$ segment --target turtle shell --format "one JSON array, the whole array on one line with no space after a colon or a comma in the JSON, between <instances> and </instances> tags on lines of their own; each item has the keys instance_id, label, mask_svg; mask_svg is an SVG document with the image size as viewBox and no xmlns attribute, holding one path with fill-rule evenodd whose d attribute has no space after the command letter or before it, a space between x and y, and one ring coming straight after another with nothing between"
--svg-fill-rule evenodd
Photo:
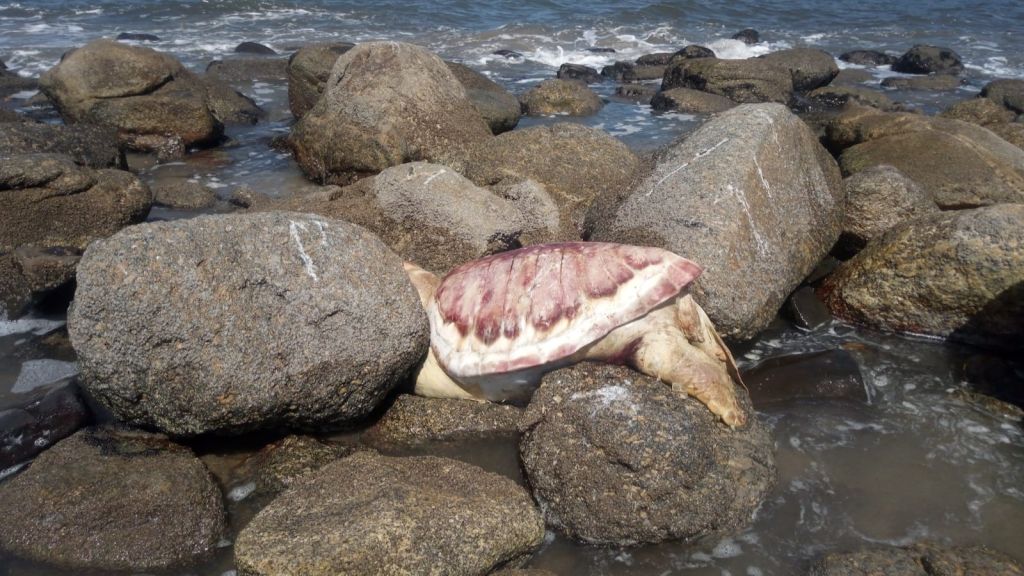
<instances>
[{"instance_id":1,"label":"turtle shell","mask_svg":"<svg viewBox=\"0 0 1024 576\"><path fill-rule=\"evenodd\" d=\"M433 350L442 367L454 378L509 372L532 368L566 358L624 324L640 317L672 298L701 274L700 266L671 252L658 248L594 242L570 242L536 245L479 259L462 265L442 279L427 309Z\"/></svg>"}]
</instances>

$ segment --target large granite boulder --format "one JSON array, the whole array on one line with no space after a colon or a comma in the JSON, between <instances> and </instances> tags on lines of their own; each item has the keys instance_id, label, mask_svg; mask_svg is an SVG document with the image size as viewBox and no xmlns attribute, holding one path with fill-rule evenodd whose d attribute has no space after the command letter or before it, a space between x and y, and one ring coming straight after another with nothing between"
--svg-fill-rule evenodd
<instances>
[{"instance_id":1,"label":"large granite boulder","mask_svg":"<svg viewBox=\"0 0 1024 576\"><path fill-rule=\"evenodd\" d=\"M294 53L288 60L287 68L289 107L294 117L298 120L315 105L323 93L329 77L338 58L354 46L352 43L335 42L333 43L317 43L306 45Z\"/></svg>"},{"instance_id":2,"label":"large granite boulder","mask_svg":"<svg viewBox=\"0 0 1024 576\"><path fill-rule=\"evenodd\" d=\"M677 392L663 382L619 366L583 363L547 374L528 407L522 421L521 457L529 482L549 524L577 539L598 544L631 545L727 534L745 527L776 481L772 439L753 415L745 427L734 430L727 427L703 404ZM742 410L752 411L744 391L737 389Z\"/></svg>"},{"instance_id":3,"label":"large granite boulder","mask_svg":"<svg viewBox=\"0 0 1024 576\"><path fill-rule=\"evenodd\" d=\"M661 89L665 91L675 88L690 88L724 96L736 102L743 103L774 102L785 104L790 100L794 89L791 72L786 68L767 63L759 59L737 60L725 60L714 58L698 58L692 59L675 60L667 67Z\"/></svg>"},{"instance_id":4,"label":"large granite boulder","mask_svg":"<svg viewBox=\"0 0 1024 576\"><path fill-rule=\"evenodd\" d=\"M1019 349L1024 343L1024 252L1020 248L1024 240L1024 204L1001 204L982 208L941 213L917 218L896 226L826 278L818 290L834 314L858 324L880 329L942 337L996 348Z\"/></svg>"},{"instance_id":5,"label":"large granite boulder","mask_svg":"<svg viewBox=\"0 0 1024 576\"><path fill-rule=\"evenodd\" d=\"M179 149L215 143L222 136L223 126L210 109L206 88L195 75L188 71L173 57L148 48L133 46L110 40L100 39L65 54L59 64L42 75L39 88L57 107L66 122L102 124L116 127L124 142L133 148L146 151L172 148Z\"/></svg>"},{"instance_id":6,"label":"large granite boulder","mask_svg":"<svg viewBox=\"0 0 1024 576\"><path fill-rule=\"evenodd\" d=\"M415 161L390 168L329 195L317 194L310 197L300 197L270 208L310 212L355 223L374 232L401 257L441 275L467 261L527 244L553 240L560 236L559 208L543 186L531 181L492 189L481 188L448 167Z\"/></svg>"},{"instance_id":7,"label":"large granite boulder","mask_svg":"<svg viewBox=\"0 0 1024 576\"><path fill-rule=\"evenodd\" d=\"M124 155L119 146L116 128L85 124L65 125L30 122L0 123L0 156L35 153L45 153L64 154L70 156L77 164L93 168L123 168L125 164Z\"/></svg>"},{"instance_id":8,"label":"large granite boulder","mask_svg":"<svg viewBox=\"0 0 1024 576\"><path fill-rule=\"evenodd\" d=\"M260 512L240 534L235 545L235 561L241 573L254 576L292 574L307 576L393 574L485 575L500 567L520 564L541 544L544 534L543 522L528 493L511 480L464 463L437 457L394 458L361 451L300 478L292 487Z\"/></svg>"},{"instance_id":9,"label":"large granite boulder","mask_svg":"<svg viewBox=\"0 0 1024 576\"><path fill-rule=\"evenodd\" d=\"M90 242L113 234L125 226L145 219L153 202L150 190L132 174L118 170L97 170L79 166L68 156L52 154L22 154L4 157L0 162L0 313L13 317L22 314L35 298L74 279L77 261Z\"/></svg>"},{"instance_id":10,"label":"large granite boulder","mask_svg":"<svg viewBox=\"0 0 1024 576\"><path fill-rule=\"evenodd\" d=\"M398 42L372 42L358 45L343 54L336 62L323 95L293 128L290 143L297 163L311 179L321 182L347 181L356 176L374 173L405 162L427 161L448 165L460 171L468 152L493 137L490 129L468 97L464 88L441 59L423 48Z\"/></svg>"},{"instance_id":11,"label":"large granite boulder","mask_svg":"<svg viewBox=\"0 0 1024 576\"><path fill-rule=\"evenodd\" d=\"M131 227L90 247L80 263L76 298L69 315L69 333L79 358L84 387L122 420L179 435L238 432L285 426L315 428L350 423L367 415L425 356L429 329L417 294L408 280L399 258L372 234L354 224L297 213L270 212L257 214L214 216Z\"/></svg>"},{"instance_id":12,"label":"large granite boulder","mask_svg":"<svg viewBox=\"0 0 1024 576\"><path fill-rule=\"evenodd\" d=\"M963 121L984 126L1009 123L1015 119L1016 115L1013 111L1008 109L988 98L973 98L952 105L940 114L941 117Z\"/></svg>"},{"instance_id":13,"label":"large granite boulder","mask_svg":"<svg viewBox=\"0 0 1024 576\"><path fill-rule=\"evenodd\" d=\"M794 90L801 92L807 92L829 84L839 73L839 69L832 55L821 50L809 48L797 48L778 51L758 57L763 62L790 70Z\"/></svg>"},{"instance_id":14,"label":"large granite boulder","mask_svg":"<svg viewBox=\"0 0 1024 576\"><path fill-rule=\"evenodd\" d=\"M983 546L947 547L925 542L899 548L893 547L868 548L850 552L830 552L818 559L807 572L808 576L978 576L1019 576L1024 574L1024 567L1010 556Z\"/></svg>"},{"instance_id":15,"label":"large granite boulder","mask_svg":"<svg viewBox=\"0 0 1024 576\"><path fill-rule=\"evenodd\" d=\"M982 89L981 96L989 99L1019 114L1024 113L1024 80L1018 79L999 79L986 84Z\"/></svg>"},{"instance_id":16,"label":"large granite boulder","mask_svg":"<svg viewBox=\"0 0 1024 576\"><path fill-rule=\"evenodd\" d=\"M691 259L705 269L693 286L693 292L722 334L731 338L749 338L768 325L787 297L827 253L839 236L843 205L841 180L834 161L801 120L779 104L742 105L718 115L691 136L661 152L652 171L635 185L616 195L604 196L595 203L587 218L591 239L663 247Z\"/></svg>"},{"instance_id":17,"label":"large granite boulder","mask_svg":"<svg viewBox=\"0 0 1024 576\"><path fill-rule=\"evenodd\" d=\"M956 75L963 71L964 67L961 58L956 52L949 48L926 45L915 45L895 61L892 65L892 71L914 74L941 74Z\"/></svg>"},{"instance_id":18,"label":"large granite boulder","mask_svg":"<svg viewBox=\"0 0 1024 576\"><path fill-rule=\"evenodd\" d=\"M526 114L531 116L563 114L573 116L586 116L595 114L603 107L603 103L598 95L583 82L574 80L549 79L532 88L520 97L523 110Z\"/></svg>"},{"instance_id":19,"label":"large granite boulder","mask_svg":"<svg viewBox=\"0 0 1024 576\"><path fill-rule=\"evenodd\" d=\"M928 193L894 167L885 165L879 165L854 174L843 181L847 201L842 232L837 246L846 256L858 252L870 241L880 236L894 226L915 217L938 213L939 209Z\"/></svg>"},{"instance_id":20,"label":"large granite boulder","mask_svg":"<svg viewBox=\"0 0 1024 576\"><path fill-rule=\"evenodd\" d=\"M875 110L860 108L843 113L829 126L827 135L834 148L843 149L838 161L845 175L850 175L879 164L892 165L923 187L943 209L951 209L980 206L1003 202L1024 202L1024 151L985 128L974 124L946 118L930 118L912 114L888 114Z\"/></svg>"},{"instance_id":21,"label":"large granite boulder","mask_svg":"<svg viewBox=\"0 0 1024 576\"><path fill-rule=\"evenodd\" d=\"M112 428L87 428L62 441L39 456L28 470L0 485L0 548L12 555L44 563L58 565L79 573L90 569L106 573L113 571L151 571L186 565L211 554L222 537L225 525L220 492L205 466L187 448L171 443L164 436Z\"/></svg>"},{"instance_id":22,"label":"large granite boulder","mask_svg":"<svg viewBox=\"0 0 1024 576\"><path fill-rule=\"evenodd\" d=\"M527 180L532 180L543 185L559 207L563 241L579 237L585 210L597 197L618 191L628 186L639 170L640 160L628 147L602 130L571 123L558 123L546 126L537 126L508 132L488 141L476 149L472 161L468 163L465 175L479 185L505 184L510 185Z\"/></svg>"},{"instance_id":23,"label":"large granite boulder","mask_svg":"<svg viewBox=\"0 0 1024 576\"><path fill-rule=\"evenodd\" d=\"M462 64L451 62L445 63L465 89L467 96L487 123L493 134L499 134L513 129L517 125L521 115L521 106L518 98L484 75Z\"/></svg>"}]
</instances>

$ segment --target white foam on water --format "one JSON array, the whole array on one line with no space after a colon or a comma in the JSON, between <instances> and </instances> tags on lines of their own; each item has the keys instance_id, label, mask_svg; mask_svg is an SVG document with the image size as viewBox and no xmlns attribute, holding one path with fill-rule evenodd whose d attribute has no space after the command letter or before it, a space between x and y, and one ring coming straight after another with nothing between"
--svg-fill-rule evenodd
<instances>
[{"instance_id":1,"label":"white foam on water","mask_svg":"<svg viewBox=\"0 0 1024 576\"><path fill-rule=\"evenodd\" d=\"M763 55L780 50L787 49L791 47L790 43L781 41L772 43L766 42L750 45L746 44L742 41L729 38L721 38L711 42L706 46L714 51L717 58L724 59L745 59Z\"/></svg>"},{"instance_id":2,"label":"white foam on water","mask_svg":"<svg viewBox=\"0 0 1024 576\"><path fill-rule=\"evenodd\" d=\"M718 543L712 551L712 555L716 558L733 558L741 555L743 551L741 546L731 538L726 538Z\"/></svg>"},{"instance_id":3,"label":"white foam on water","mask_svg":"<svg viewBox=\"0 0 1024 576\"><path fill-rule=\"evenodd\" d=\"M40 92L37 90L26 90L24 91L16 92L8 97L9 99L22 100L26 100L32 98Z\"/></svg>"},{"instance_id":4,"label":"white foam on water","mask_svg":"<svg viewBox=\"0 0 1024 576\"><path fill-rule=\"evenodd\" d=\"M1 481L14 474L18 472L28 464L26 463L20 463L5 469L0 470L0 481Z\"/></svg>"},{"instance_id":5,"label":"white foam on water","mask_svg":"<svg viewBox=\"0 0 1024 576\"><path fill-rule=\"evenodd\" d=\"M2 337L16 334L31 333L38 335L43 335L65 324L65 321L36 318L22 318L15 320L7 320L4 316L0 315L0 337Z\"/></svg>"},{"instance_id":6,"label":"white foam on water","mask_svg":"<svg viewBox=\"0 0 1024 576\"><path fill-rule=\"evenodd\" d=\"M11 390L14 394L22 394L43 386L77 375L79 371L77 363L48 359L30 360L23 363L17 379Z\"/></svg>"},{"instance_id":7,"label":"white foam on water","mask_svg":"<svg viewBox=\"0 0 1024 576\"><path fill-rule=\"evenodd\" d=\"M255 482L249 482L235 487L230 490L228 494L228 499L234 502L238 502L243 500L252 494L256 488Z\"/></svg>"}]
</instances>

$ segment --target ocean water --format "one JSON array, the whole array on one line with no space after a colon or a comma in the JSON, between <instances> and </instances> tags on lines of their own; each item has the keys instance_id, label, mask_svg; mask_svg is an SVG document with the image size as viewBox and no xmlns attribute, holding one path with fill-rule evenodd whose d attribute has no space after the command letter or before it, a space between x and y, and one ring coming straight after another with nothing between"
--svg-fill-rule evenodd
<instances>
[{"instance_id":1,"label":"ocean water","mask_svg":"<svg viewBox=\"0 0 1024 576\"><path fill-rule=\"evenodd\" d=\"M970 3L942 0L812 2L808 0L716 2L570 2L562 0L399 2L244 0L0 1L0 59L23 76L36 76L53 65L67 49L122 32L153 33L162 40L140 44L174 54L193 70L202 71L211 60L236 57L232 48L242 41L259 41L285 55L309 41L401 40L424 45L447 59L467 63L517 93L553 75L563 61L600 66L694 43L712 47L721 58L744 58L790 47L810 46L838 54L851 49L877 49L899 54L917 42L949 46L964 58L966 86L951 93L887 92L891 98L929 113L971 96L993 78L1024 78L1024 0L986 0ZM781 321L737 352L742 369L780 355L843 349L855 354L871 400L867 405L836 401L801 401L764 407L760 413L775 438L780 481L746 531L729 538L626 549L582 546L552 533L530 565L563 574L760 576L798 574L814 556L828 550L879 544L905 544L925 537L949 544L987 544L1024 559L1024 436L1020 421L994 414L964 400L957 391L986 387L986 373L964 369L977 364L1003 366L1010 380L1024 381L1024 363L962 347L879 334L835 323L807 334ZM185 179L204 183L225 199L240 185L273 196L284 196L307 184L288 155L270 148L272 138L287 133L291 122L284 83L256 82L240 88L267 110L267 119L253 127L231 127L227 145L163 164L135 155L131 164L146 181ZM0 409L22 400L29 391L70 377L76 370L74 352L47 340L64 325L61 311L47 310L16 321L0 320ZM705 119L690 115L653 113L648 105L616 99L612 82L593 87L609 102L599 114L585 118L524 118L519 126L571 120L602 128L639 152L651 151L696 128ZM428 452L461 458L521 480L515 445L507 443L427 447ZM232 575L230 545L207 564L167 574ZM0 575L70 574L0 556ZM764 42L750 47L729 37L746 26L758 29ZM240 457L230 445L203 447L207 461ZM226 498L249 504L247 484L224 483ZM187 217L195 213L154 209L150 219ZM33 95L27 91L0 105L13 107ZM878 67L869 85L896 73ZM522 57L509 59L492 53L500 49L516 50ZM614 48L615 53L592 53L591 47ZM236 526L256 510L232 517Z\"/></svg>"}]
</instances>

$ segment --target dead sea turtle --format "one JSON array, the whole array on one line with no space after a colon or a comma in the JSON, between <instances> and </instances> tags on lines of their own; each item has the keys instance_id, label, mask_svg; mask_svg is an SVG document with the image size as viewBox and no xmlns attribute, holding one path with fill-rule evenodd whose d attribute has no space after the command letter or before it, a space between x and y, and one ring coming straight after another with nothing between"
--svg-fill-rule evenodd
<instances>
[{"instance_id":1,"label":"dead sea turtle","mask_svg":"<svg viewBox=\"0 0 1024 576\"><path fill-rule=\"evenodd\" d=\"M431 352L417 377L416 392L423 396L508 401L526 401L546 372L583 360L626 364L672 385L674 390L694 396L732 428L747 421L735 398L734 383L741 384L734 360L703 310L684 289L703 272L698 265L664 249L592 242L570 242L530 246L465 263L442 279L408 262L406 268L428 314L431 330Z\"/></svg>"}]
</instances>

